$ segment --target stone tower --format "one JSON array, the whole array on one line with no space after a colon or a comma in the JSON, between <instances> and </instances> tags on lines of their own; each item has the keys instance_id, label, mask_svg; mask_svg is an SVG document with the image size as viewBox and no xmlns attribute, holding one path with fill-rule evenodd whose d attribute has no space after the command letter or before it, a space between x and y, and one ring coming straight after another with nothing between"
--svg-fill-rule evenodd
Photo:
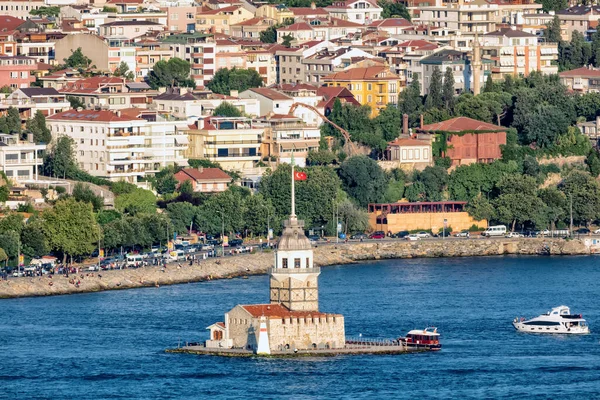
<instances>
[{"instance_id":1,"label":"stone tower","mask_svg":"<svg viewBox=\"0 0 600 400\"><path fill-rule=\"evenodd\" d=\"M284 230L278 243L278 247L275 256L275 263L270 272L270 303L279 303L293 311L318 311L318 277L321 269L313 267L313 252L310 242L304 233L304 222L298 220L295 214L295 198L294 167L292 162L292 207L291 214L288 220L284 221Z\"/></svg>"}]
</instances>

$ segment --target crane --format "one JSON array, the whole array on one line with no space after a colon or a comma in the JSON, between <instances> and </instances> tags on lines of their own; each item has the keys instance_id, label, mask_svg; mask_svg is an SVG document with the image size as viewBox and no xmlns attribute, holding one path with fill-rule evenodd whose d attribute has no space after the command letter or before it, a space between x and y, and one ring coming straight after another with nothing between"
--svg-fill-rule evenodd
<instances>
[{"instance_id":1,"label":"crane","mask_svg":"<svg viewBox=\"0 0 600 400\"><path fill-rule=\"evenodd\" d=\"M300 106L308 109L312 111L325 121L337 129L341 132L344 138L347 145L348 155L351 156L359 153L358 149L355 144L351 140L349 132L330 120L313 106L303 103L296 102L291 105L288 115L293 115L294 111Z\"/></svg>"}]
</instances>

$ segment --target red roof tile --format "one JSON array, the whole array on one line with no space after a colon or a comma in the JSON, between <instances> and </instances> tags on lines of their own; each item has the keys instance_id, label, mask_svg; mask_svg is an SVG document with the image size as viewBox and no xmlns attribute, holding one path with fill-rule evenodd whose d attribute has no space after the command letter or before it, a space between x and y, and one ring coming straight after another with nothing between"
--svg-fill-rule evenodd
<instances>
[{"instance_id":1,"label":"red roof tile","mask_svg":"<svg viewBox=\"0 0 600 400\"><path fill-rule=\"evenodd\" d=\"M310 7L293 7L288 9L296 16L318 15L328 15L329 13L328 11L323 8L314 8L314 9Z\"/></svg>"},{"instance_id":2,"label":"red roof tile","mask_svg":"<svg viewBox=\"0 0 600 400\"><path fill-rule=\"evenodd\" d=\"M292 311L280 304L257 304L255 305L240 305L255 318L263 316L268 317L282 318L289 317L299 318L308 317L323 317L328 315L337 316L340 314L329 314L316 311Z\"/></svg>"},{"instance_id":3,"label":"red roof tile","mask_svg":"<svg viewBox=\"0 0 600 400\"><path fill-rule=\"evenodd\" d=\"M226 180L231 181L232 178L225 172L218 168L202 168L202 170L194 168L185 168L180 171L174 175L177 180L181 182L188 180L191 178L197 181L204 180L208 181L217 180Z\"/></svg>"},{"instance_id":4,"label":"red roof tile","mask_svg":"<svg viewBox=\"0 0 600 400\"><path fill-rule=\"evenodd\" d=\"M600 77L600 69L591 69L587 67L583 67L579 68L567 71L560 72L559 75L561 77Z\"/></svg>"},{"instance_id":5,"label":"red roof tile","mask_svg":"<svg viewBox=\"0 0 600 400\"><path fill-rule=\"evenodd\" d=\"M278 31L287 32L300 31L304 31L308 30L312 31L313 30L312 26L305 22L298 22L300 23L295 23L290 25L283 28L278 29Z\"/></svg>"},{"instance_id":6,"label":"red roof tile","mask_svg":"<svg viewBox=\"0 0 600 400\"><path fill-rule=\"evenodd\" d=\"M452 119L432 124L425 125L419 130L426 131L440 131L459 132L468 130L477 131L479 130L486 131L492 130L497 131L505 128L501 126L494 125L489 123L480 121L466 117L458 117Z\"/></svg>"},{"instance_id":7,"label":"red roof tile","mask_svg":"<svg viewBox=\"0 0 600 400\"><path fill-rule=\"evenodd\" d=\"M4 32L8 31L12 31L25 22L24 20L8 15L0 15L0 30Z\"/></svg>"},{"instance_id":8,"label":"red roof tile","mask_svg":"<svg viewBox=\"0 0 600 400\"><path fill-rule=\"evenodd\" d=\"M426 140L421 140L409 138L397 138L393 141L388 143L389 146L429 146L430 142Z\"/></svg>"},{"instance_id":9,"label":"red roof tile","mask_svg":"<svg viewBox=\"0 0 600 400\"><path fill-rule=\"evenodd\" d=\"M392 79L398 79L397 75L389 71L389 68L384 66L372 66L368 67L352 68L345 71L334 73L323 78L325 80L369 80ZM379 76L383 74L384 72L386 76Z\"/></svg>"},{"instance_id":10,"label":"red roof tile","mask_svg":"<svg viewBox=\"0 0 600 400\"><path fill-rule=\"evenodd\" d=\"M386 18L388 19L378 20L374 21L369 24L370 27L379 27L377 28L386 27L408 27L412 26L411 22L403 18Z\"/></svg>"}]
</instances>

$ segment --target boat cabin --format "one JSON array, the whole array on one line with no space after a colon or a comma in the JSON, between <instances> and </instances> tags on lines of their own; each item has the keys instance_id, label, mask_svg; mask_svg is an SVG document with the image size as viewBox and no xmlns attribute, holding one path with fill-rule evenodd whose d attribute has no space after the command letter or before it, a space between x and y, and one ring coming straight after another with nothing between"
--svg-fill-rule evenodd
<instances>
[{"instance_id":1,"label":"boat cabin","mask_svg":"<svg viewBox=\"0 0 600 400\"><path fill-rule=\"evenodd\" d=\"M437 333L437 328L427 328L423 330L411 330L402 341L408 346L413 347L420 347L432 349L441 348L439 340L440 333Z\"/></svg>"}]
</instances>

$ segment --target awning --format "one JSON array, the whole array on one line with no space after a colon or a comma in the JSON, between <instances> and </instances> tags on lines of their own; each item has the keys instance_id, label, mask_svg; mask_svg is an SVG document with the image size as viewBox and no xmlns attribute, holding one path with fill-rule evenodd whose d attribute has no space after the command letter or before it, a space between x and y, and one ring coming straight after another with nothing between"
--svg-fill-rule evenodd
<instances>
[{"instance_id":1,"label":"awning","mask_svg":"<svg viewBox=\"0 0 600 400\"><path fill-rule=\"evenodd\" d=\"M189 144L189 140L187 136L183 135L181 135L175 137L175 143L179 145L185 145Z\"/></svg>"}]
</instances>

